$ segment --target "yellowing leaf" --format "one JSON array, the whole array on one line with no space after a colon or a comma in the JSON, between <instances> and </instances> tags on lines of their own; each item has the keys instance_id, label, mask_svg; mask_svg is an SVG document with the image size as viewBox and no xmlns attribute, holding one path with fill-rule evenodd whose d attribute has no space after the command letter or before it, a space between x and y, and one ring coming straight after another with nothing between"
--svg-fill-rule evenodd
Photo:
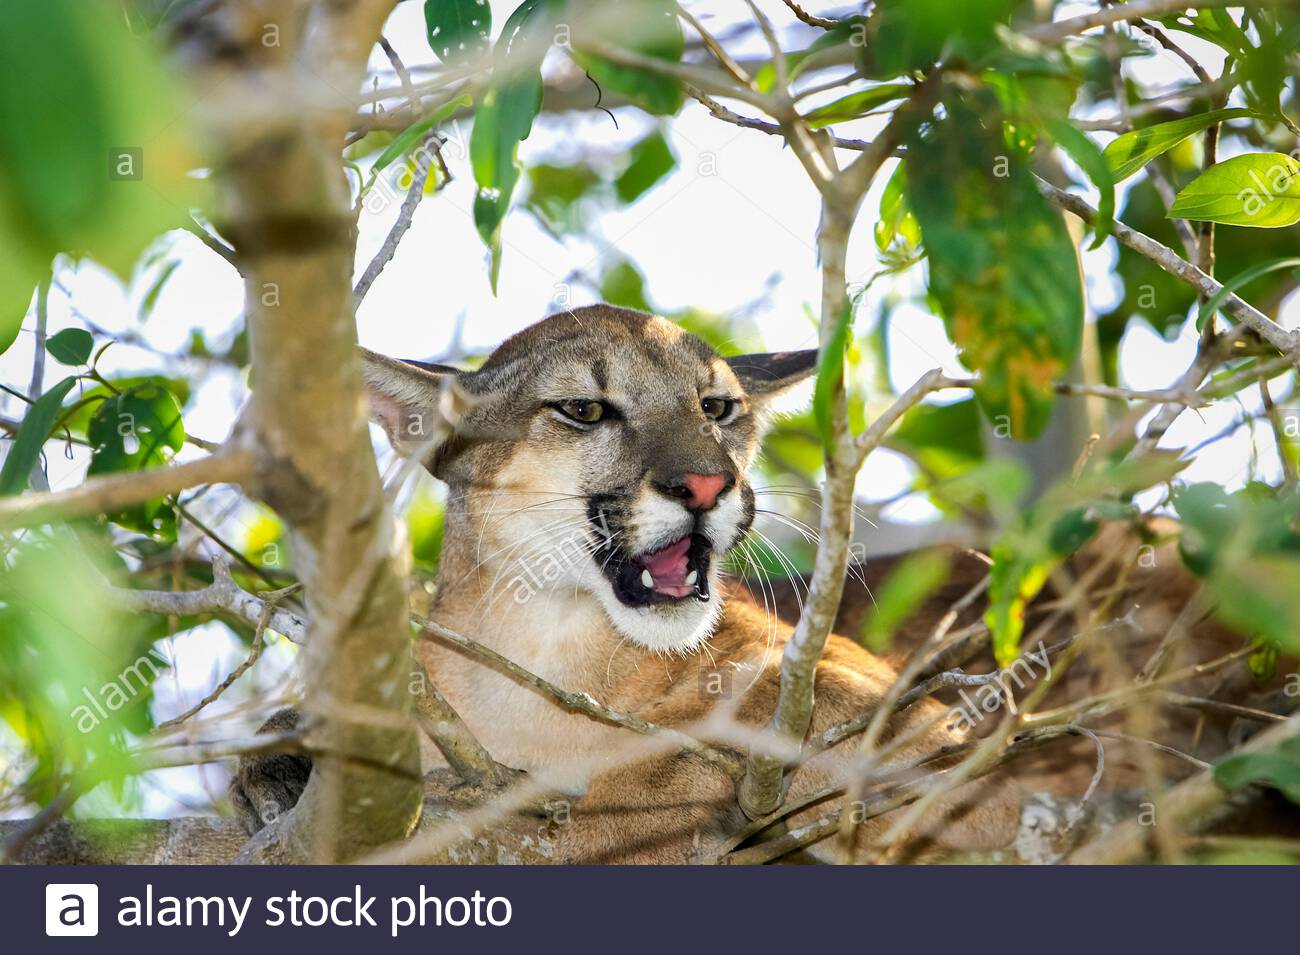
<instances>
[{"instance_id":1,"label":"yellowing leaf","mask_svg":"<svg viewBox=\"0 0 1300 955\"><path fill-rule=\"evenodd\" d=\"M1083 325L1082 283L1076 250L1061 216L1041 198L1024 157L1007 153L996 103L986 96L977 110L953 96L946 102L947 116L933 124L929 134L913 136L908 146L907 197L921 229L929 259L929 288L965 364L981 373L977 395L988 414L1015 438L1032 438L1045 426L1052 406L1054 382L1073 362L1080 348Z\"/></svg>"}]
</instances>

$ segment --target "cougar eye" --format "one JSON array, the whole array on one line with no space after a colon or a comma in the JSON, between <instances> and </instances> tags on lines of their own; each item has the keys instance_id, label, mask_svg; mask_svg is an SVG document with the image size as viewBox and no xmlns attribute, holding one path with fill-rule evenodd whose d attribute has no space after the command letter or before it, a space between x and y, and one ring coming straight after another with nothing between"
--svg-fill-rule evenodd
<instances>
[{"instance_id":1,"label":"cougar eye","mask_svg":"<svg viewBox=\"0 0 1300 955\"><path fill-rule=\"evenodd\" d=\"M709 418L716 421L726 418L730 413L734 405L732 400L720 398L702 398L701 407L705 415Z\"/></svg>"},{"instance_id":2,"label":"cougar eye","mask_svg":"<svg viewBox=\"0 0 1300 955\"><path fill-rule=\"evenodd\" d=\"M574 421L586 424L592 424L601 420L605 415L606 410L604 405L598 401L581 399L576 399L557 403L552 406L562 414Z\"/></svg>"}]
</instances>

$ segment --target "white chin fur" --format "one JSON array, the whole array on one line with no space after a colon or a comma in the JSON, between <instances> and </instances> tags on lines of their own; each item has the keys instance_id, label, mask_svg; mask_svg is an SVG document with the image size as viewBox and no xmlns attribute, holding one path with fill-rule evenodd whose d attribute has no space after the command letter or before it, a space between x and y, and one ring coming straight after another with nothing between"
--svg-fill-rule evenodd
<instances>
[{"instance_id":1,"label":"white chin fur","mask_svg":"<svg viewBox=\"0 0 1300 955\"><path fill-rule=\"evenodd\" d=\"M710 596L707 602L692 598L669 604L657 604L645 607L627 607L615 597L611 586L604 579L592 589L616 629L630 641L656 652L688 653L694 650L714 632L721 614L722 602L716 571L710 568Z\"/></svg>"},{"instance_id":2,"label":"white chin fur","mask_svg":"<svg viewBox=\"0 0 1300 955\"><path fill-rule=\"evenodd\" d=\"M720 557L715 551L710 562L709 577L710 598L703 602L693 598L671 603L659 603L644 607L629 607L617 599L609 582L600 573L586 588L595 595L618 632L632 642L656 652L690 653L712 635L721 617L722 605L717 564ZM632 552L641 553L680 537L690 529L691 517L682 506L644 489L635 505L635 532L630 541ZM725 547L734 545L742 510L739 491L732 491L705 518L702 529L712 541Z\"/></svg>"}]
</instances>

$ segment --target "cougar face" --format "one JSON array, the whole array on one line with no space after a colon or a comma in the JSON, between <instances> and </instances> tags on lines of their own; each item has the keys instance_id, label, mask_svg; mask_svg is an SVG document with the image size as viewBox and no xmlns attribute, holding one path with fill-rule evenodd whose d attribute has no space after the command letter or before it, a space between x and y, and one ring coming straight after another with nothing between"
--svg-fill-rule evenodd
<instances>
[{"instance_id":1,"label":"cougar face","mask_svg":"<svg viewBox=\"0 0 1300 955\"><path fill-rule=\"evenodd\" d=\"M812 372L816 351L720 358L706 343L662 318L608 306L592 306L554 315L505 341L478 371L467 372L364 355L375 414L399 450L420 452L430 471L450 484L454 509L477 540L474 558L493 579L489 600L526 599L541 588L555 594L578 589L593 595L622 636L654 650L688 650L709 635L721 610L718 560L742 539L754 518L754 495L745 474L756 453L770 399Z\"/></svg>"}]
</instances>

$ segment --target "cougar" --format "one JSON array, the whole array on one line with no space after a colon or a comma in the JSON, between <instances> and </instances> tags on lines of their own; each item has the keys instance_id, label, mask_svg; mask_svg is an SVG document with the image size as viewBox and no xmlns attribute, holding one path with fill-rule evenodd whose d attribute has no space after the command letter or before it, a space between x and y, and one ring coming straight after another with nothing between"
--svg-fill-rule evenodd
<instances>
[{"instance_id":1,"label":"cougar","mask_svg":"<svg viewBox=\"0 0 1300 955\"><path fill-rule=\"evenodd\" d=\"M779 402L815 372L816 350L722 357L704 341L662 318L604 304L554 314L508 339L475 371L362 354L374 415L398 450L416 456L450 491L432 618L565 690L588 695L616 712L707 739L742 763L749 741L760 737L776 706L782 652L793 630L728 573L723 560L743 548L755 518L755 493L747 474ZM705 857L747 823L737 806L735 773L696 753L666 746L558 705L507 675L435 642L421 641L416 649L436 685L495 759L575 798L562 843L567 861L681 863ZM810 737L873 709L896 677L895 669L848 637L831 634L817 669ZM916 829L930 851L992 849L1013 839L1020 813L1014 789L976 782L956 791ZM304 757L244 759L231 786L234 800L252 831L298 799L310 768ZM890 758L900 765L962 738L937 701L924 699L899 713L887 737L900 741ZM844 782L855 756L854 738L801 763L787 779L787 803ZM795 827L827 810L812 804L785 821ZM884 816L866 826L862 843L891 820ZM430 746L426 766L442 762Z\"/></svg>"}]
</instances>

